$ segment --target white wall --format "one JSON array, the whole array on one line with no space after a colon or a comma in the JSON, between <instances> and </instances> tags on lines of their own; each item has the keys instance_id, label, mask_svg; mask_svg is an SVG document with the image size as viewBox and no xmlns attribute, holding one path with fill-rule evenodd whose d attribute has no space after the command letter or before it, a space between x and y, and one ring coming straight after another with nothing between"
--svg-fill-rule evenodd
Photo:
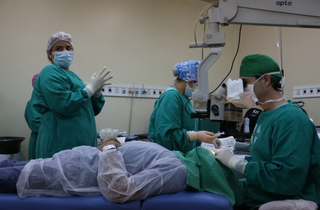
<instances>
[{"instance_id":1,"label":"white wall","mask_svg":"<svg viewBox=\"0 0 320 210\"><path fill-rule=\"evenodd\" d=\"M70 69L80 76L84 81L88 81L92 74L100 69L105 65L112 70L113 84L139 85L165 87L173 83L172 69L175 63L191 59L201 59L201 49L188 49L189 42L193 41L193 28L198 15L208 3L197 0L58 0L0 0L0 111L0 136L22 136L26 138L22 145L22 155L26 160L30 131L24 119L24 108L32 93L31 79L34 74L40 72L43 67L48 64L45 52L47 41L51 34L58 31L64 31L69 33L73 36L74 52L74 61ZM121 131L129 131L128 125L131 102L131 98L124 98L106 97L106 103L101 114L96 117L98 131L105 127L117 128ZM144 133L148 132L149 119L155 99L133 99L131 134ZM234 28L230 27L223 29L227 32L227 37L232 37L224 49L223 56L210 71L210 89L213 89L224 76L228 70L231 57L227 55L234 52L233 38ZM198 32L202 36L200 26Z\"/></svg>"}]
</instances>

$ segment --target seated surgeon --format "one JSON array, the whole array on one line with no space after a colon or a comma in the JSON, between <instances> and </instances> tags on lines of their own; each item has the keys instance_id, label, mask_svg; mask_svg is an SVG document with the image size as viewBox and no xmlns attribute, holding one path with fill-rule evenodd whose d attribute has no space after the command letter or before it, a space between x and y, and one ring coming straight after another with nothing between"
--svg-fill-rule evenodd
<instances>
[{"instance_id":1,"label":"seated surgeon","mask_svg":"<svg viewBox=\"0 0 320 210\"><path fill-rule=\"evenodd\" d=\"M244 88L243 100L251 107L258 105L264 110L260 115L258 119L251 138L251 158L248 158L248 162L235 156L228 150L218 150L215 157L226 166L240 173L244 174L246 180L243 184L243 191L247 201L245 205L242 209L257 209L263 204L273 201L284 201L298 206L301 199L307 201L307 209L312 209L315 204L319 205L320 201L320 142L314 124L312 123L304 110L296 104L290 101L286 101L281 92L284 84L278 64L268 56L259 54L246 56L242 61L240 69L240 76L243 80Z\"/></svg>"},{"instance_id":2,"label":"seated surgeon","mask_svg":"<svg viewBox=\"0 0 320 210\"><path fill-rule=\"evenodd\" d=\"M140 141L134 141L128 142L121 146L113 136L112 138L104 139L99 148L87 146L82 146L76 147L71 150L65 150L57 153L51 158L41 159L37 159L21 163L20 162L4 161L0 162L0 192L5 193L15 193L16 191L21 198L28 196L50 196L65 197L74 195L83 196L103 195L109 201L122 203L128 201L145 199L150 196L162 194L175 193L184 190L189 186L195 190L206 191L222 195L229 199L230 203L237 205L243 203L243 195L237 180L232 171L218 162L211 151L199 146L185 156L180 152L173 152L155 143Z\"/></svg>"},{"instance_id":3,"label":"seated surgeon","mask_svg":"<svg viewBox=\"0 0 320 210\"><path fill-rule=\"evenodd\" d=\"M200 62L195 60L179 63L174 66L173 73L176 78L174 85L169 87L157 100L155 103L153 111L150 118L149 133L148 139L161 145L170 150L180 151L186 153L198 146L200 146L202 142L214 144L216 148L220 148L221 142L213 134L212 132L204 131L198 131L198 119L191 118L191 113L195 112L189 98L192 94L197 82L197 71Z\"/></svg>"}]
</instances>

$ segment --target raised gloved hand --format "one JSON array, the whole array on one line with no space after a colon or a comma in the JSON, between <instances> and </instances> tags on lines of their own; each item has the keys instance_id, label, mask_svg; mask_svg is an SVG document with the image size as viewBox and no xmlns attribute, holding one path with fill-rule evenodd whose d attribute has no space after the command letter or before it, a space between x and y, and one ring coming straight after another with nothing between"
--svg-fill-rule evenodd
<instances>
[{"instance_id":1,"label":"raised gloved hand","mask_svg":"<svg viewBox=\"0 0 320 210\"><path fill-rule=\"evenodd\" d=\"M109 85L113 83L108 83L107 81L113 78L112 76L108 77L107 76L110 72L110 70L107 71L105 66L98 74L96 73L94 73L90 79L90 80L89 84L83 89L88 93L88 96L91 97L91 96L105 85Z\"/></svg>"},{"instance_id":2,"label":"raised gloved hand","mask_svg":"<svg viewBox=\"0 0 320 210\"><path fill-rule=\"evenodd\" d=\"M246 160L238 158L228 149L223 149L215 151L215 158L221 162L224 165L230 168L231 169L236 171L242 174L244 174L245 169L247 162Z\"/></svg>"}]
</instances>

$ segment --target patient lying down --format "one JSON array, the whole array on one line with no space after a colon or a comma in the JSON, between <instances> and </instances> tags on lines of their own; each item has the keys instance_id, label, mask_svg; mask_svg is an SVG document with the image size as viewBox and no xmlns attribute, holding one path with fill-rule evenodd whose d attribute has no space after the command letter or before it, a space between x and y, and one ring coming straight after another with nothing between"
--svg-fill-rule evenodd
<instances>
[{"instance_id":1,"label":"patient lying down","mask_svg":"<svg viewBox=\"0 0 320 210\"><path fill-rule=\"evenodd\" d=\"M71 150L65 150L55 154L52 158L32 160L28 162L19 162L15 163L8 161L4 161L0 162L0 193L13 193L17 192L20 198L28 196L49 196L64 197L77 195L82 196L91 196L103 194L109 201L121 203L128 201L145 199L150 196L171 193L175 193L186 189L188 186L200 191L206 191L224 195L235 206L242 204L244 202L243 195L238 192L239 190L237 182L232 173L228 168L221 166L214 158L211 152L203 148L197 148L185 155L170 151L159 145L151 142L134 141L125 143L122 147L115 137L104 140L98 148L86 146L82 146L76 147ZM279 203L271 203L261 206L261 210L278 209ZM106 145L115 145L116 148L103 151L100 150ZM207 176L200 176L200 173L205 173ZM199 167L198 171L194 168ZM193 173L189 173L191 169ZM207 181L204 177L208 177Z\"/></svg>"},{"instance_id":2,"label":"patient lying down","mask_svg":"<svg viewBox=\"0 0 320 210\"><path fill-rule=\"evenodd\" d=\"M142 200L154 195L174 193L185 190L188 187L194 190L211 192L225 196L229 200L232 205L236 205L241 204L244 200L237 181L233 173L229 168L225 167L216 160L212 152L202 147L198 147L186 154L175 151L170 151L163 147L155 143L139 141L133 141L126 143L120 147L120 143L114 138L104 140L98 148L86 146L75 147L71 150L66 150L56 153L52 158L31 160L23 166L17 166L5 167L5 162L0 162L0 187L0 192L16 192L22 198L28 196L50 196L63 197L76 195L83 196L90 196L103 194L105 198L111 201L121 203L133 200ZM104 150L106 145L115 145L116 148ZM14 181L9 182L1 181L9 179Z\"/></svg>"},{"instance_id":3,"label":"patient lying down","mask_svg":"<svg viewBox=\"0 0 320 210\"><path fill-rule=\"evenodd\" d=\"M178 192L184 190L187 186L186 182L187 172L186 168L177 156L172 152L156 144L152 143L136 141L127 143L120 147L120 143L115 138L111 138L103 141L99 148L84 146L75 147L71 150L65 150L55 154L52 158L30 160L23 168L16 184L18 196L22 198L28 196L54 196L63 197L75 195L84 196L90 196L103 194L110 201L122 203L131 200L141 200L153 195ZM120 148L107 150L102 152L101 147L112 144ZM7 175L12 180L9 173L10 169L1 167L0 172L6 170L5 174L0 173L1 177ZM11 170L16 172L18 167L11 167Z\"/></svg>"}]
</instances>

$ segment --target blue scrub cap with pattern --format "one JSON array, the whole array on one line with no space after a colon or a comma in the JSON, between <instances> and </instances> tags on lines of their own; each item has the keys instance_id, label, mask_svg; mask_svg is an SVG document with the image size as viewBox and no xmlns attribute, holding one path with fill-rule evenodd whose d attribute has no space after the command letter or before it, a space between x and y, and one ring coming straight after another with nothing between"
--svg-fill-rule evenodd
<instances>
[{"instance_id":1,"label":"blue scrub cap with pattern","mask_svg":"<svg viewBox=\"0 0 320 210\"><path fill-rule=\"evenodd\" d=\"M200 62L201 61L195 60L191 60L189 61L178 63L174 66L173 71L173 75L178 78L185 81L198 81L197 74L198 69Z\"/></svg>"}]
</instances>

